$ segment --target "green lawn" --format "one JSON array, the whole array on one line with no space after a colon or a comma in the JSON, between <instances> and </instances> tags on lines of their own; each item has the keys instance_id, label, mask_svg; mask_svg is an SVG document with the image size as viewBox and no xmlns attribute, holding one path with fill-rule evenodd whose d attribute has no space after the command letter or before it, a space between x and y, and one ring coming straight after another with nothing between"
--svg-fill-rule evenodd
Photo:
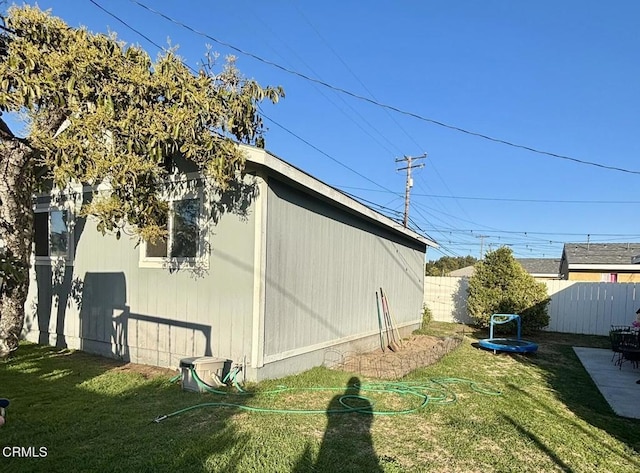
<instances>
[{"instance_id":1,"label":"green lawn","mask_svg":"<svg viewBox=\"0 0 640 473\"><path fill-rule=\"evenodd\" d=\"M607 338L545 334L532 338L541 345L537 356L496 355L473 347L476 333L466 330L464 343L437 364L413 372L398 384L382 383L378 380L360 378L361 390L345 390L353 374L318 368L297 376L245 387L250 394L219 395L184 392L169 380L172 373L146 375L116 362L80 353L24 343L10 360L0 363L0 397L11 398L7 424L0 429L0 471L5 472L289 472L413 472L428 471L439 472L640 472L640 421L617 417L610 409L570 348L575 345L607 347ZM431 332L444 336L460 330L460 326L432 323ZM8 455L15 446L40 454L38 458L21 458ZM184 411L158 423L151 422L159 415L171 413L204 403L215 404ZM325 410L345 410L339 398L346 393L343 403L361 412L327 415ZM421 407L424 393L430 394L430 402ZM473 380L475 387L459 379Z\"/></svg>"}]
</instances>

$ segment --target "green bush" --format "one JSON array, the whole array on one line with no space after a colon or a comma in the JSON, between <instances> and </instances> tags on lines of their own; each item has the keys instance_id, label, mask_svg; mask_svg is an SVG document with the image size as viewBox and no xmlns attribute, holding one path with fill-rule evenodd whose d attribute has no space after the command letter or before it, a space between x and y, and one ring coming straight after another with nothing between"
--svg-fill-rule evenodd
<instances>
[{"instance_id":1,"label":"green bush","mask_svg":"<svg viewBox=\"0 0 640 473\"><path fill-rule=\"evenodd\" d=\"M537 281L513 258L512 252L508 247L503 247L487 254L484 260L475 265L475 272L469 281L467 307L469 314L480 327L488 327L493 313L520 314L523 332L541 329L549 324L548 305L550 301L545 284Z\"/></svg>"},{"instance_id":2,"label":"green bush","mask_svg":"<svg viewBox=\"0 0 640 473\"><path fill-rule=\"evenodd\" d=\"M422 313L422 319L421 330L422 330L426 329L432 320L432 313L429 307L425 304L423 304Z\"/></svg>"}]
</instances>

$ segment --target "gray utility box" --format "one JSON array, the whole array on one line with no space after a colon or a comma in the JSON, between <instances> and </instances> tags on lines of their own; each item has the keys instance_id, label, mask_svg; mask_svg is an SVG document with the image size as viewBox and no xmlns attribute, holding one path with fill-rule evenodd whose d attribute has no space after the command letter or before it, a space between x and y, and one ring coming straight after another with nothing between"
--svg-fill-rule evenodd
<instances>
[{"instance_id":1,"label":"gray utility box","mask_svg":"<svg viewBox=\"0 0 640 473\"><path fill-rule=\"evenodd\" d=\"M181 359L180 364L181 378L181 382L183 390L199 392L206 392L206 387L215 388L224 386L223 380L225 376L229 371L231 362L228 360L212 357L194 357ZM201 383L199 383L193 374L194 371ZM202 382L207 386L201 386Z\"/></svg>"}]
</instances>

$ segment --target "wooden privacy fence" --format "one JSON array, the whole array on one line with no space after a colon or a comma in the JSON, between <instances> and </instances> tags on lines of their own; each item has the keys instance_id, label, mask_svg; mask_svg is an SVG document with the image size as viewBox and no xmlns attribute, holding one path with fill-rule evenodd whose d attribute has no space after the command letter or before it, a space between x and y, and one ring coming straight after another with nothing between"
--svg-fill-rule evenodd
<instances>
[{"instance_id":1,"label":"wooden privacy fence","mask_svg":"<svg viewBox=\"0 0 640 473\"><path fill-rule=\"evenodd\" d=\"M635 319L635 312L640 306L640 285L635 283L578 282L574 281L553 280L545 281L551 301L549 307L550 323L546 330L557 332L583 334L608 335L611 325L630 325ZM424 302L431 311L435 321L471 323L472 319L467 315L466 306L468 278L446 277L425 277Z\"/></svg>"}]
</instances>

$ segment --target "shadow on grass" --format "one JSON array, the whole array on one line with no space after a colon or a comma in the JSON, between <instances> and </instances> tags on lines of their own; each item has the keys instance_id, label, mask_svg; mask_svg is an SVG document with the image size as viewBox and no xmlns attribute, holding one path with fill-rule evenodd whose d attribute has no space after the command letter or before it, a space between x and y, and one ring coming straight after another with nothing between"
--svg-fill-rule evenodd
<instances>
[{"instance_id":1,"label":"shadow on grass","mask_svg":"<svg viewBox=\"0 0 640 473\"><path fill-rule=\"evenodd\" d=\"M315 463L312 457L311 446L307 444L292 473L341 471L342 473L357 472L378 473L383 471L380 465L378 457L374 449L370 431L373 418L373 408L369 401L360 395L360 378L352 377L348 382L344 392L333 397L326 408L327 426L323 436ZM345 408L356 409L352 412L344 413Z\"/></svg>"},{"instance_id":2,"label":"shadow on grass","mask_svg":"<svg viewBox=\"0 0 640 473\"><path fill-rule=\"evenodd\" d=\"M607 432L625 444L636 452L640 454L640 421L617 416L610 407L573 350L572 346L589 346L585 344L586 339L578 340L565 339L563 343L555 345L555 351L541 352L539 356L530 360L530 362L545 370L550 387L555 390L559 399L575 414L590 424ZM595 348L602 348L602 343L598 341L591 345ZM558 354L561 354L562 363L558 362Z\"/></svg>"},{"instance_id":3,"label":"shadow on grass","mask_svg":"<svg viewBox=\"0 0 640 473\"><path fill-rule=\"evenodd\" d=\"M620 418L612 414L598 414L597 412L607 411L608 407L607 403L596 395L591 393L583 387L582 389L585 400L591 402L585 402L582 415L574 411L572 412L590 424L606 431L612 436L617 438L627 445L633 448L624 438L620 438L620 436L615 433L631 426L625 427L625 419ZM559 420L563 424L569 424L583 435L590 442L596 443L601 441L593 432L586 428L571 415L561 411L552 409L547 404L539 402L534 396L515 385L509 382L508 388L517 392L535 406L536 410L544 410L549 416ZM623 464L632 464L636 466L640 469L640 461L634 458L627 452L622 450L609 447L609 450L613 456L617 456ZM608 422L613 422L607 429L602 422L594 423L593 420L597 417L608 419ZM525 428L517 424L515 420L509 417L508 420L524 434ZM593 410L589 415L585 415L587 409ZM548 455L555 459L555 455L549 451ZM540 445L541 450L547 451L548 449ZM638 451L637 444L635 450ZM620 421L616 423L616 419Z\"/></svg>"},{"instance_id":4,"label":"shadow on grass","mask_svg":"<svg viewBox=\"0 0 640 473\"><path fill-rule=\"evenodd\" d=\"M610 407L573 350L574 346L598 348L610 348L608 337L545 332L540 332L534 335L528 335L527 339L533 341L539 345L538 353L534 354L499 353L495 356L508 356L523 364L532 365L544 371L547 383L557 398L575 415L591 425L606 432L623 443L636 452L640 454L640 421L617 416ZM555 416L559 416L558 412L551 412L547 407L513 384L508 387L518 391L535 403L537 409L545 409ZM570 422L587 436L593 436L569 417L565 416L562 422ZM613 452L627 462L635 461L640 469L640 462L621 452Z\"/></svg>"},{"instance_id":5,"label":"shadow on grass","mask_svg":"<svg viewBox=\"0 0 640 473\"><path fill-rule=\"evenodd\" d=\"M185 392L168 381L172 373L168 370L146 369L136 371L124 363L83 353L24 343L10 359L0 363L0 396L11 400L6 423L0 430L1 471L63 471L67 472L112 471L160 472L165 471L233 471L246 453L242 447L248 436L238 431L228 420L237 413L237 409L195 410L159 423L152 422L159 414L166 414L203 402L218 401L214 395ZM5 455L7 447L24 447L20 455ZM32 447L30 458L25 458L28 447Z\"/></svg>"},{"instance_id":6,"label":"shadow on grass","mask_svg":"<svg viewBox=\"0 0 640 473\"><path fill-rule=\"evenodd\" d=\"M502 415L502 418L513 426L523 438L527 438L534 443L539 450L543 452L559 467L561 471L571 473L575 470L572 469L565 463L547 446L543 440L539 438L536 434L530 431L521 425L508 415Z\"/></svg>"}]
</instances>

